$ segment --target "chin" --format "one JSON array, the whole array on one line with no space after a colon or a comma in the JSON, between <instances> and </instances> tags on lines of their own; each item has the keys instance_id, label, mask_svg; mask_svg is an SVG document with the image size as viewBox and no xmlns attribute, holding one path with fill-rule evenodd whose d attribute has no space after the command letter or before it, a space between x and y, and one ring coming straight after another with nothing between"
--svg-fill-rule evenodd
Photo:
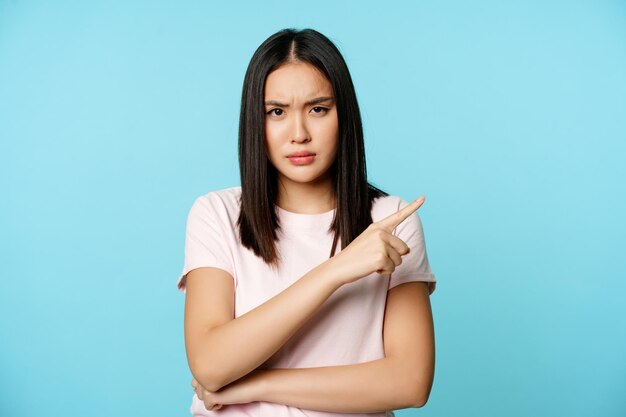
<instances>
[{"instance_id":1,"label":"chin","mask_svg":"<svg viewBox=\"0 0 626 417\"><path fill-rule=\"evenodd\" d=\"M299 183L311 183L321 181L325 179L325 176L323 172L314 172L300 173L300 175L292 173L287 174L283 173L282 176L292 182Z\"/></svg>"},{"instance_id":2,"label":"chin","mask_svg":"<svg viewBox=\"0 0 626 417\"><path fill-rule=\"evenodd\" d=\"M314 182L321 177L318 175L284 175L282 176L292 182L301 183L309 183Z\"/></svg>"}]
</instances>

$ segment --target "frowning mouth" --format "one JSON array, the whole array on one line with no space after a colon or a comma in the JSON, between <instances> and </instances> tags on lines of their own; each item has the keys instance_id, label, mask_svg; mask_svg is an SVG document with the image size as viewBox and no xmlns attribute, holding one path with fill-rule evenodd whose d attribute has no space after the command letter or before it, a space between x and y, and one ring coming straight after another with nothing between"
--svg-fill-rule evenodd
<instances>
[{"instance_id":1,"label":"frowning mouth","mask_svg":"<svg viewBox=\"0 0 626 417\"><path fill-rule=\"evenodd\" d=\"M304 165L312 163L315 159L316 155L309 152L300 152L292 154L291 155L287 157L291 163L295 165Z\"/></svg>"}]
</instances>

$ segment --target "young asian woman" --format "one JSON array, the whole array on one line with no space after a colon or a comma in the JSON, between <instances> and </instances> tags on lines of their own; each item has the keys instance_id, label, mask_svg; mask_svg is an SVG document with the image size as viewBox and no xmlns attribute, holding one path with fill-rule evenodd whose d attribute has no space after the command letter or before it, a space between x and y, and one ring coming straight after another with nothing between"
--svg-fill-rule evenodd
<instances>
[{"instance_id":1,"label":"young asian woman","mask_svg":"<svg viewBox=\"0 0 626 417\"><path fill-rule=\"evenodd\" d=\"M267 38L254 53L244 77L239 134L240 186L213 191L196 198L187 218L184 266L177 285L185 294L185 346L195 392L190 411L193 416L389 416L395 408L422 407L429 397L434 375L435 353L433 322L429 298L437 284L428 262L422 225L417 209L424 203L424 196L410 203L368 183L362 127L355 90L346 64L338 49L327 37L312 29L284 29Z\"/></svg>"}]
</instances>

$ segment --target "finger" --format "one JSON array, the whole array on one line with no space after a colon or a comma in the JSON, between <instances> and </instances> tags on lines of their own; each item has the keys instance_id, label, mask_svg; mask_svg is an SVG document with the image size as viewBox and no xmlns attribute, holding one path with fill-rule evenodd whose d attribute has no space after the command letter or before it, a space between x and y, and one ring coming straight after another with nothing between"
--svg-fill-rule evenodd
<instances>
[{"instance_id":1,"label":"finger","mask_svg":"<svg viewBox=\"0 0 626 417\"><path fill-rule=\"evenodd\" d=\"M377 225L382 227L390 233L401 223L410 215L414 213L423 203L425 199L425 196L421 196L403 208L376 223Z\"/></svg>"},{"instance_id":2,"label":"finger","mask_svg":"<svg viewBox=\"0 0 626 417\"><path fill-rule=\"evenodd\" d=\"M398 266L402 263L401 255L393 248L390 248L388 252L388 257L393 261L394 267L394 268Z\"/></svg>"},{"instance_id":3,"label":"finger","mask_svg":"<svg viewBox=\"0 0 626 417\"><path fill-rule=\"evenodd\" d=\"M395 266L396 267L402 263L402 257L399 252L394 249L391 249L389 252L389 257L392 259Z\"/></svg>"},{"instance_id":4,"label":"finger","mask_svg":"<svg viewBox=\"0 0 626 417\"><path fill-rule=\"evenodd\" d=\"M210 411L218 410L222 405L216 403L212 400L208 399L203 401L205 408Z\"/></svg>"},{"instance_id":5,"label":"finger","mask_svg":"<svg viewBox=\"0 0 626 417\"><path fill-rule=\"evenodd\" d=\"M392 273L394 269L390 267L385 267L387 268L380 269L376 271L378 274L383 275L388 275ZM393 263L390 259L389 264L392 265L393 265Z\"/></svg>"},{"instance_id":6,"label":"finger","mask_svg":"<svg viewBox=\"0 0 626 417\"><path fill-rule=\"evenodd\" d=\"M381 238L394 250L400 255L404 256L410 252L410 248L403 240L396 236L390 233L386 233Z\"/></svg>"},{"instance_id":7,"label":"finger","mask_svg":"<svg viewBox=\"0 0 626 417\"><path fill-rule=\"evenodd\" d=\"M196 382L195 378L192 378L191 384L194 389L197 387L197 380Z\"/></svg>"},{"instance_id":8,"label":"finger","mask_svg":"<svg viewBox=\"0 0 626 417\"><path fill-rule=\"evenodd\" d=\"M388 253L385 261L381 268L377 269L376 272L382 275L385 275L390 274L395 270L395 266L396 266L394 261L390 256Z\"/></svg>"}]
</instances>

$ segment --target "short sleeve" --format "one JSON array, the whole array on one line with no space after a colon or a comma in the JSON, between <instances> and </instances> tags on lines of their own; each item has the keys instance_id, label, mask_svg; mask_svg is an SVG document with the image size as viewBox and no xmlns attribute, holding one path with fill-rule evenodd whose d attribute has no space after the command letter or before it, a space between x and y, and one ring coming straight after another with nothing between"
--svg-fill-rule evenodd
<instances>
[{"instance_id":1,"label":"short sleeve","mask_svg":"<svg viewBox=\"0 0 626 417\"><path fill-rule=\"evenodd\" d=\"M223 222L214 207L211 200L206 196L200 196L194 202L187 216L184 255L184 263L182 271L178 278L177 286L180 291L186 292L186 274L197 267L214 267L222 269L234 277L232 262L232 254L225 236Z\"/></svg>"},{"instance_id":2,"label":"short sleeve","mask_svg":"<svg viewBox=\"0 0 626 417\"><path fill-rule=\"evenodd\" d=\"M436 280L434 275L431 270L428 259L427 254L422 224L417 210L408 217L394 229L393 234L401 239L409 246L410 250L408 254L402 256L402 263L390 274L388 290L405 282L418 281L424 281L428 282L429 290L429 294L434 293L436 286ZM411 203L399 198L399 203L397 210L401 209Z\"/></svg>"}]
</instances>

